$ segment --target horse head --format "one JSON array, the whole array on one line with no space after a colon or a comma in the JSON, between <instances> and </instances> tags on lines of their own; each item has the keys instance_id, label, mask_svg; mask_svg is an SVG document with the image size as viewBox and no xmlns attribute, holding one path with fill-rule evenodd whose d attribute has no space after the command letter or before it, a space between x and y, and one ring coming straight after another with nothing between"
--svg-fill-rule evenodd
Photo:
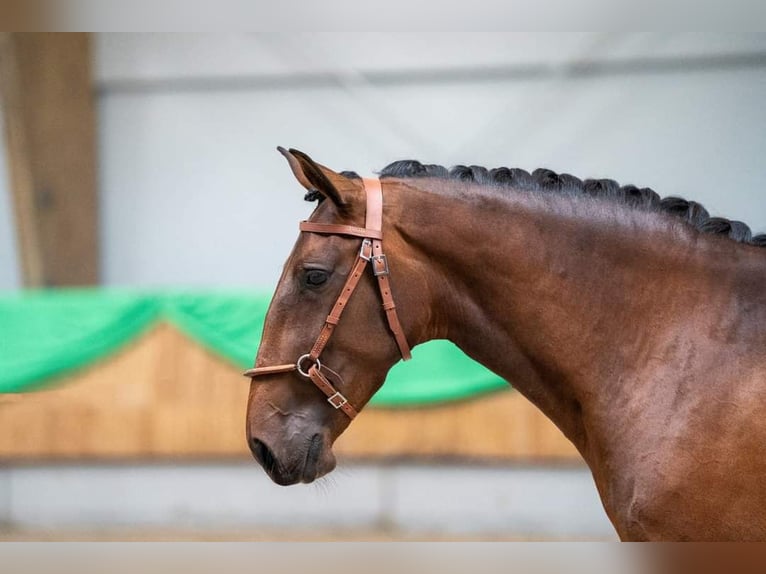
<instances>
[{"instance_id":1,"label":"horse head","mask_svg":"<svg viewBox=\"0 0 766 574\"><path fill-rule=\"evenodd\" d=\"M318 164L301 151L281 149L299 183L308 191L307 198L318 198L318 205L307 222L301 222L301 233L285 265L266 317L255 368L245 374L252 377L247 416L247 440L254 455L275 482L283 485L312 481L332 470L336 463L332 450L333 443L382 384L389 369L401 358L409 358L409 343L419 342L429 318L427 287L419 264L396 223L403 208L400 194L387 192L384 200L380 182L340 174Z\"/></svg>"}]
</instances>

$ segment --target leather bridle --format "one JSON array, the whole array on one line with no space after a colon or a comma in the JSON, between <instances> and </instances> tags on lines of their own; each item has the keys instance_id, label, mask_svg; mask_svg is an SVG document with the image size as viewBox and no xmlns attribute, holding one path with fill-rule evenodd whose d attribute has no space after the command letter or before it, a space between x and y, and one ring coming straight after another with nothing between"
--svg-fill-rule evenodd
<instances>
[{"instance_id":1,"label":"leather bridle","mask_svg":"<svg viewBox=\"0 0 766 574\"><path fill-rule=\"evenodd\" d=\"M310 352L300 356L294 364L258 367L247 370L244 375L250 378L294 371L308 379L327 396L327 401L336 409L340 409L352 420L358 413L337 387L345 387L339 374L322 364L319 358L332 335L350 298L358 284L368 262L377 281L389 327L404 361L411 358L410 349L397 315L389 279L389 264L382 246L382 213L383 203L381 180L364 178L363 182L366 194L366 219L364 228L346 225L301 221L300 231L328 235L337 235L362 238L362 242L356 261L349 274L342 290L324 324Z\"/></svg>"}]
</instances>

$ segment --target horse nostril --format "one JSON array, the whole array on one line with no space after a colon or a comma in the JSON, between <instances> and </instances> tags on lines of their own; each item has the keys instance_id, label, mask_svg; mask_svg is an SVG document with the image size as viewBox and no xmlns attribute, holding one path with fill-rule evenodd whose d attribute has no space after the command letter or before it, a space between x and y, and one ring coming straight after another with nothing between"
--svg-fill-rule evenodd
<instances>
[{"instance_id":1,"label":"horse nostril","mask_svg":"<svg viewBox=\"0 0 766 574\"><path fill-rule=\"evenodd\" d=\"M276 460L272 452L266 444L257 439L252 439L250 447L253 454L257 461L263 466L265 470L270 471L276 467Z\"/></svg>"}]
</instances>

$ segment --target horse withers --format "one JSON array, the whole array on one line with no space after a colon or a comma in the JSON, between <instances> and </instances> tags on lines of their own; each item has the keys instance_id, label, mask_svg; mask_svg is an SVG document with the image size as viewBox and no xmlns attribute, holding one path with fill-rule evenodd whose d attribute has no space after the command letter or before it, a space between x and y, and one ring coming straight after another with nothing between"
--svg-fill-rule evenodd
<instances>
[{"instance_id":1,"label":"horse withers","mask_svg":"<svg viewBox=\"0 0 766 574\"><path fill-rule=\"evenodd\" d=\"M415 345L434 339L450 339L468 355L510 382L562 429L589 465L606 511L621 539L766 539L766 235L753 236L745 224L713 217L699 204L606 180L585 180L547 170L493 169L459 166L451 170L414 161L392 163L371 181L350 172L336 173L296 150L281 150L310 201L318 202L286 263L266 318L252 379L247 416L247 435L251 450L273 480L281 485L312 481L335 468L332 445L385 380L388 370Z\"/></svg>"}]
</instances>

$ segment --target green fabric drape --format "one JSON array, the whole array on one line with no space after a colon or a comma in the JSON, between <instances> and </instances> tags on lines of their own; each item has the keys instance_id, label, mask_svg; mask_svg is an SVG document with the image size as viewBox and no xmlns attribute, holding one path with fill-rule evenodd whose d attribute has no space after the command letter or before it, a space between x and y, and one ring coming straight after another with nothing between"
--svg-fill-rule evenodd
<instances>
[{"instance_id":1,"label":"green fabric drape","mask_svg":"<svg viewBox=\"0 0 766 574\"><path fill-rule=\"evenodd\" d=\"M0 394L32 391L55 383L58 378L111 355L161 320L169 321L199 343L243 369L252 366L271 295L203 293L144 293L104 290L71 290L67 291L38 291L0 296ZM374 405L392 407L432 404L468 398L508 387L507 383L468 358L452 344L445 341L435 341L413 349L413 361L398 364L392 369L385 384L372 400ZM234 380L232 384L247 383Z\"/></svg>"}]
</instances>

